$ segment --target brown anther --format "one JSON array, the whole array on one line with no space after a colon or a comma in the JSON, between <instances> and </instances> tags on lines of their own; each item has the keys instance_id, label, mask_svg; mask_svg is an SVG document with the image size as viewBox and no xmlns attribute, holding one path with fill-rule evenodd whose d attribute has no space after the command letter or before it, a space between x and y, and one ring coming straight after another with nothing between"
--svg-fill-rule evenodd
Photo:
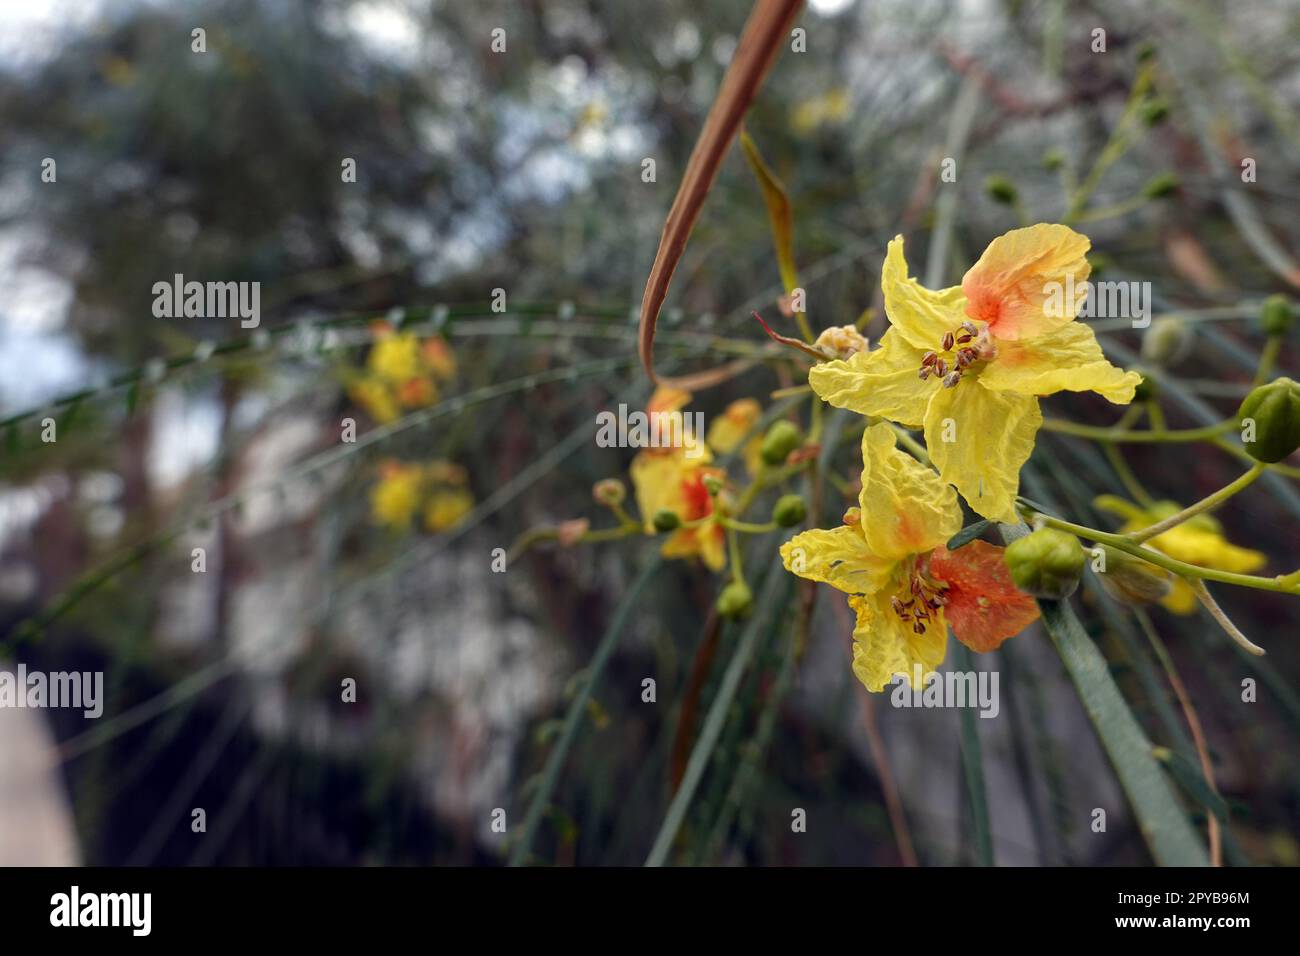
<instances>
[{"instance_id":1,"label":"brown anther","mask_svg":"<svg viewBox=\"0 0 1300 956\"><path fill-rule=\"evenodd\" d=\"M970 321L963 321L961 328L969 334L973 336L978 335L978 328Z\"/></svg>"},{"instance_id":2,"label":"brown anther","mask_svg":"<svg viewBox=\"0 0 1300 956\"><path fill-rule=\"evenodd\" d=\"M950 331L945 334L942 341L942 347L944 351L948 351L952 349L954 344L955 338L954 334Z\"/></svg>"},{"instance_id":3,"label":"brown anther","mask_svg":"<svg viewBox=\"0 0 1300 956\"><path fill-rule=\"evenodd\" d=\"M919 634L925 634L926 628L924 624L918 621L913 625L913 629L914 633Z\"/></svg>"},{"instance_id":4,"label":"brown anther","mask_svg":"<svg viewBox=\"0 0 1300 956\"><path fill-rule=\"evenodd\" d=\"M934 365L935 374L941 377L947 374L948 370L947 363L942 359L937 359Z\"/></svg>"},{"instance_id":5,"label":"brown anther","mask_svg":"<svg viewBox=\"0 0 1300 956\"><path fill-rule=\"evenodd\" d=\"M963 370L971 364L971 358L966 354L966 350L963 350L957 354L955 365L958 370Z\"/></svg>"},{"instance_id":6,"label":"brown anther","mask_svg":"<svg viewBox=\"0 0 1300 956\"><path fill-rule=\"evenodd\" d=\"M930 351L923 356L921 364L928 367L934 364L938 357L936 352Z\"/></svg>"},{"instance_id":7,"label":"brown anther","mask_svg":"<svg viewBox=\"0 0 1300 956\"><path fill-rule=\"evenodd\" d=\"M930 375L932 370L930 367L923 366L919 369L918 376L922 381L927 380Z\"/></svg>"},{"instance_id":8,"label":"brown anther","mask_svg":"<svg viewBox=\"0 0 1300 956\"><path fill-rule=\"evenodd\" d=\"M974 336L968 333L962 335L956 339L957 343L962 344L968 343L973 340Z\"/></svg>"},{"instance_id":9,"label":"brown anther","mask_svg":"<svg viewBox=\"0 0 1300 956\"><path fill-rule=\"evenodd\" d=\"M902 602L895 596L891 598L891 606L895 613L901 614L903 610Z\"/></svg>"},{"instance_id":10,"label":"brown anther","mask_svg":"<svg viewBox=\"0 0 1300 956\"><path fill-rule=\"evenodd\" d=\"M943 386L946 388L951 388L956 386L962 377L961 371L954 371L943 378Z\"/></svg>"},{"instance_id":11,"label":"brown anther","mask_svg":"<svg viewBox=\"0 0 1300 956\"><path fill-rule=\"evenodd\" d=\"M978 359L980 355L979 349L972 347L968 347L960 350L959 354L967 356L968 360L972 362Z\"/></svg>"}]
</instances>

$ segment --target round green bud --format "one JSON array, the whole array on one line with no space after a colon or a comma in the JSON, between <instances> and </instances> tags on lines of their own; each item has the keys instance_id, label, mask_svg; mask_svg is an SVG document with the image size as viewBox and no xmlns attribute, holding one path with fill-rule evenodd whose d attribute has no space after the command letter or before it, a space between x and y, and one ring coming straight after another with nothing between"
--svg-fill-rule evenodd
<instances>
[{"instance_id":1,"label":"round green bud","mask_svg":"<svg viewBox=\"0 0 1300 956\"><path fill-rule=\"evenodd\" d=\"M1154 43L1147 41L1141 44L1137 49L1137 59L1139 63L1144 63L1149 61L1155 57L1157 53L1157 49Z\"/></svg>"},{"instance_id":2,"label":"round green bud","mask_svg":"<svg viewBox=\"0 0 1300 956\"><path fill-rule=\"evenodd\" d=\"M1064 164L1065 157L1063 151L1056 147L1052 147L1043 154L1042 161L1043 168L1050 172L1054 172L1060 169Z\"/></svg>"},{"instance_id":3,"label":"round green bud","mask_svg":"<svg viewBox=\"0 0 1300 956\"><path fill-rule=\"evenodd\" d=\"M1150 127L1154 127L1164 121L1168 117L1169 109L1167 101L1160 99L1155 99L1147 102L1141 107L1141 116L1145 124Z\"/></svg>"},{"instance_id":4,"label":"round green bud","mask_svg":"<svg viewBox=\"0 0 1300 956\"><path fill-rule=\"evenodd\" d=\"M710 496L715 496L723 489L723 481L716 475L709 474L702 477L702 483L706 490Z\"/></svg>"},{"instance_id":5,"label":"round green bud","mask_svg":"<svg viewBox=\"0 0 1300 956\"><path fill-rule=\"evenodd\" d=\"M1180 182L1177 176L1172 173L1162 173L1153 178L1143 187L1142 194L1149 199L1159 199L1166 198L1178 189Z\"/></svg>"},{"instance_id":6,"label":"round green bud","mask_svg":"<svg viewBox=\"0 0 1300 956\"><path fill-rule=\"evenodd\" d=\"M660 509L653 514L652 522L656 531L663 533L672 531L678 528L681 524L679 516L673 511L669 509Z\"/></svg>"},{"instance_id":7,"label":"round green bud","mask_svg":"<svg viewBox=\"0 0 1300 956\"><path fill-rule=\"evenodd\" d=\"M801 523L806 518L806 506L801 496L797 494L788 494L779 498L774 507L772 514L773 521L780 527L792 527Z\"/></svg>"},{"instance_id":8,"label":"round green bud","mask_svg":"<svg viewBox=\"0 0 1300 956\"><path fill-rule=\"evenodd\" d=\"M1246 397L1238 411L1238 417L1242 425L1242 438L1245 449L1257 462L1274 463L1283 460L1300 446L1300 385L1291 379L1283 377L1256 388Z\"/></svg>"},{"instance_id":9,"label":"round green bud","mask_svg":"<svg viewBox=\"0 0 1300 956\"><path fill-rule=\"evenodd\" d=\"M752 609L753 598L751 590L744 580L732 580L720 593L716 602L716 611L725 618L740 618L748 615Z\"/></svg>"},{"instance_id":10,"label":"round green bud","mask_svg":"<svg viewBox=\"0 0 1300 956\"><path fill-rule=\"evenodd\" d=\"M1154 321L1144 333L1141 348L1141 356L1147 363L1157 366L1175 364L1187 356L1194 343L1192 334L1185 322L1171 316L1167 316Z\"/></svg>"},{"instance_id":11,"label":"round green bud","mask_svg":"<svg viewBox=\"0 0 1300 956\"><path fill-rule=\"evenodd\" d=\"M1012 205L1018 200L1018 193L1014 184L1006 176L992 175L985 179L984 187L986 194L996 202L1005 205Z\"/></svg>"},{"instance_id":12,"label":"round green bud","mask_svg":"<svg viewBox=\"0 0 1300 956\"><path fill-rule=\"evenodd\" d=\"M1115 600L1128 605L1152 604L1161 600L1171 591L1172 581L1170 573L1159 567L1123 551L1104 545L1097 545L1091 549L1092 566L1104 590Z\"/></svg>"},{"instance_id":13,"label":"round green bud","mask_svg":"<svg viewBox=\"0 0 1300 956\"><path fill-rule=\"evenodd\" d=\"M1085 553L1074 535L1056 529L1042 528L1011 543L1004 552L1004 558L1014 582L1018 588L1036 597L1055 599L1063 599L1072 594L1077 587L1085 565Z\"/></svg>"},{"instance_id":14,"label":"round green bud","mask_svg":"<svg viewBox=\"0 0 1300 956\"><path fill-rule=\"evenodd\" d=\"M1262 327L1266 334L1273 336L1284 335L1292 326L1295 315L1290 302L1285 296L1278 294L1269 297L1264 303L1261 310L1260 319Z\"/></svg>"},{"instance_id":15,"label":"round green bud","mask_svg":"<svg viewBox=\"0 0 1300 956\"><path fill-rule=\"evenodd\" d=\"M599 504L607 506L616 507L622 504L626 497L626 489L622 481L616 478L607 478L597 481L593 486L593 498Z\"/></svg>"},{"instance_id":16,"label":"round green bud","mask_svg":"<svg viewBox=\"0 0 1300 956\"><path fill-rule=\"evenodd\" d=\"M797 426L785 419L779 419L770 426L763 440L761 451L762 460L768 465L775 466L782 464L793 450L798 447L803 438Z\"/></svg>"},{"instance_id":17,"label":"round green bud","mask_svg":"<svg viewBox=\"0 0 1300 956\"><path fill-rule=\"evenodd\" d=\"M1134 401L1141 402L1149 401L1155 398L1158 394L1158 386L1156 380L1144 370L1140 368L1131 369L1137 372L1143 377L1135 388Z\"/></svg>"}]
</instances>

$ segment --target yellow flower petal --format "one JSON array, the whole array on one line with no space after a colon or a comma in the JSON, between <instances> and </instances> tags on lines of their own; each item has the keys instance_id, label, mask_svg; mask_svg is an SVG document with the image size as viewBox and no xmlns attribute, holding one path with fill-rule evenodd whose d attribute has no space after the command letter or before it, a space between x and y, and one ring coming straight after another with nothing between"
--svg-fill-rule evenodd
<instances>
[{"instance_id":1,"label":"yellow flower petal","mask_svg":"<svg viewBox=\"0 0 1300 956\"><path fill-rule=\"evenodd\" d=\"M841 526L830 530L813 529L802 532L781 546L780 552L785 569L805 579L828 584L849 594L865 593L882 587L892 568L892 562L884 561L870 551L862 534L856 527Z\"/></svg>"},{"instance_id":2,"label":"yellow flower petal","mask_svg":"<svg viewBox=\"0 0 1300 956\"><path fill-rule=\"evenodd\" d=\"M653 515L661 509L679 510L681 506L679 490L682 461L678 456L652 453L644 451L635 456L630 466L629 473L634 489L637 506L644 522L644 529L647 534L654 534Z\"/></svg>"},{"instance_id":3,"label":"yellow flower petal","mask_svg":"<svg viewBox=\"0 0 1300 956\"><path fill-rule=\"evenodd\" d=\"M709 522L695 528L680 529L668 537L661 549L664 558L688 558L698 555L709 569L715 572L722 570L726 564L726 545L724 528L713 522Z\"/></svg>"},{"instance_id":4,"label":"yellow flower petal","mask_svg":"<svg viewBox=\"0 0 1300 956\"><path fill-rule=\"evenodd\" d=\"M1073 320L1076 313L1074 298L1082 298L1082 285L1088 278L1091 268L1084 257L1090 246L1089 239L1064 225L1041 224L1013 230L994 240L964 277L961 288L966 298L966 316L987 323L989 331L996 339L1012 340L1037 336L1059 328Z\"/></svg>"},{"instance_id":5,"label":"yellow flower petal","mask_svg":"<svg viewBox=\"0 0 1300 956\"><path fill-rule=\"evenodd\" d=\"M1199 606L1199 602L1188 582L1174 575L1170 590L1160 603L1167 609L1173 613L1182 616L1188 616L1194 614Z\"/></svg>"},{"instance_id":6,"label":"yellow flower petal","mask_svg":"<svg viewBox=\"0 0 1300 956\"><path fill-rule=\"evenodd\" d=\"M1263 553L1235 545L1226 540L1221 534L1184 524L1175 527L1149 540L1148 544L1177 560L1198 566L1236 573L1251 573L1262 567L1268 560Z\"/></svg>"},{"instance_id":7,"label":"yellow flower petal","mask_svg":"<svg viewBox=\"0 0 1300 956\"><path fill-rule=\"evenodd\" d=\"M761 408L758 402L750 397L732 402L721 415L715 418L709 427L706 442L712 449L722 454L731 453L754 427L761 414Z\"/></svg>"},{"instance_id":8,"label":"yellow flower petal","mask_svg":"<svg viewBox=\"0 0 1300 956\"><path fill-rule=\"evenodd\" d=\"M816 365L809 371L809 383L819 396L833 406L850 410L863 415L883 417L912 428L920 428L929 396L939 386L935 378L923 381L918 376L923 352L912 346L902 334L892 328L883 335L877 350L857 353L846 360L838 360Z\"/></svg>"},{"instance_id":9,"label":"yellow flower petal","mask_svg":"<svg viewBox=\"0 0 1300 956\"><path fill-rule=\"evenodd\" d=\"M949 540L961 527L961 512L952 489L932 470L898 449L893 428L884 422L865 428L862 441L863 467L859 506L861 511L860 526L869 549L877 556L893 562L914 554L926 553Z\"/></svg>"},{"instance_id":10,"label":"yellow flower petal","mask_svg":"<svg viewBox=\"0 0 1300 956\"><path fill-rule=\"evenodd\" d=\"M979 375L979 383L990 389L1029 395L1048 395L1062 390L1077 391L1095 391L1113 403L1126 404L1132 401L1135 389L1142 379L1138 373L1119 369L1107 361L1091 328L1077 321L1073 321L1056 330L1034 338L998 343L998 354Z\"/></svg>"},{"instance_id":11,"label":"yellow flower petal","mask_svg":"<svg viewBox=\"0 0 1300 956\"><path fill-rule=\"evenodd\" d=\"M1036 398L1008 392L997 392L984 388L978 379L936 392L929 405L925 420L925 433L927 449L943 480L954 485L975 512L990 520L1008 522L1017 521L1014 505L1019 486L1019 472L1033 450L1035 434L1043 422Z\"/></svg>"},{"instance_id":12,"label":"yellow flower petal","mask_svg":"<svg viewBox=\"0 0 1300 956\"><path fill-rule=\"evenodd\" d=\"M886 313L892 325L916 348L925 351L939 348L945 333L957 329L966 318L965 295L960 287L953 287L938 291L927 289L908 274L908 267L904 257L902 236L897 236L889 243L882 271L882 288Z\"/></svg>"},{"instance_id":13,"label":"yellow flower petal","mask_svg":"<svg viewBox=\"0 0 1300 956\"><path fill-rule=\"evenodd\" d=\"M850 605L856 613L856 624L853 634L853 672L869 691L881 692L898 673L906 675L910 684L916 687L914 667L920 664L922 681L942 663L946 652L947 630L941 610L922 634L916 634L910 623L902 621L890 608L888 592L883 591L874 596L862 598L850 598Z\"/></svg>"}]
</instances>

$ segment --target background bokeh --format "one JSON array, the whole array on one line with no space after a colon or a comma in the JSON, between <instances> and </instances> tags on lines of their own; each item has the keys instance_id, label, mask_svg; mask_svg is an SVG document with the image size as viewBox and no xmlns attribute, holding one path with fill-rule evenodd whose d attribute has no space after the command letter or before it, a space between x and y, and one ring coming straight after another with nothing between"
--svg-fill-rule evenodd
<instances>
[{"instance_id":1,"label":"background bokeh","mask_svg":"<svg viewBox=\"0 0 1300 956\"><path fill-rule=\"evenodd\" d=\"M657 550L648 539L532 551L496 574L489 556L532 526L602 515L589 496L594 480L625 474L632 451L596 447L595 412L650 395L635 358L635 312L667 209L750 6L742 0L58 2L0 5L0 659L46 670L104 670L106 715L0 710L0 863L181 864L497 864L505 859L573 695L628 588ZM1117 365L1146 364L1161 384L1171 425L1192 426L1228 415L1248 390L1263 337L1254 320L1263 297L1300 286L1300 8L1291 2L818 0L801 14L808 52L780 56L746 124L794 202L796 253L813 323L883 329L877 286L885 242L902 232L918 275L929 256L943 284L955 281L994 235L1064 214L1062 176L1086 173L1122 113L1144 43L1158 51L1157 91L1169 108L1099 182L1096 206L1127 204L1120 214L1085 224L1099 276L1151 282L1164 345L1122 320L1094 323ZM796 658L779 620L763 635L670 859L690 863L894 865L902 858L887 804L895 795L922 864L974 860L954 712L895 710L851 678L842 601L822 595L808 647ZM717 579L678 561L651 577L583 717L529 858L558 865L643 862L736 635L704 639ZM1143 864L1151 860L1049 639L1036 627L998 653L1003 712L980 724L997 862L1009 864ZM1229 863L1300 864L1296 606L1280 595L1222 589L1222 604L1270 656L1247 660L1206 617L1150 613L1200 713L1230 815ZM751 308L776 321L781 287L761 192L733 149L680 266L661 328L659 363L683 369L718 364L731 341L759 342ZM348 376L364 362L376 317L448 340L458 371L427 421L386 431L348 394ZM1183 749L1181 717L1143 633L1090 586L1075 600L1153 742ZM477 505L451 532L376 526L369 494L389 460L461 465ZM1024 479L1026 494L1098 527L1090 498L1124 488L1104 456L1078 440L1045 435ZM1270 555L1269 574L1293 568L1300 502L1294 480L1269 475L1221 516L1232 540ZM152 286L174 276L260 282L264 341L250 341L235 319L155 319ZM1127 460L1156 496L1192 502L1237 474L1236 460L1207 446L1133 446ZM731 399L792 384L763 363L693 404L711 420ZM1097 399L1063 397L1048 403L1057 416L1106 425L1117 414ZM1018 208L988 194L991 175L1014 184ZM949 223L947 255L929 255L936 220ZM1146 202L1143 186L1172 173L1178 186ZM340 446L345 416L371 439ZM1242 678L1259 680L1259 702L1241 703ZM944 157L956 158L956 183L935 178ZM1106 833L1091 832L1092 808L1109 808ZM1294 337L1281 351L1281 371L1297 369ZM44 416L58 420L58 442L40 442ZM794 807L808 810L807 833L790 832ZM1237 170L1253 157L1258 181L1244 188ZM357 703L340 701L340 681L357 680ZM190 832L194 807L207 810L207 833ZM207 572L190 571L194 547L206 549ZM191 52L193 28L206 30L207 53ZM641 701L643 678L656 678L657 702ZM506 314L488 308L495 288L507 291ZM494 808L506 810L507 835L490 829ZM57 160L57 182L41 181L43 158ZM1094 28L1107 30L1106 53L1091 51ZM496 27L506 29L506 53L489 49Z\"/></svg>"}]
</instances>

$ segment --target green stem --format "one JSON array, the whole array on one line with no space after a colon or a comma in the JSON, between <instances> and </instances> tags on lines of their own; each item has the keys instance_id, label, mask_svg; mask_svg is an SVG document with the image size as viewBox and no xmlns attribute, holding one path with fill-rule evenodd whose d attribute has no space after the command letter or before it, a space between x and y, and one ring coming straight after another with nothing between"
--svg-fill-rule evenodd
<instances>
[{"instance_id":1,"label":"green stem","mask_svg":"<svg viewBox=\"0 0 1300 956\"><path fill-rule=\"evenodd\" d=\"M1174 443L1207 441L1215 438L1236 426L1236 419L1228 419L1214 424L1192 429L1166 430L1162 429L1140 430L1130 430L1111 427L1088 426L1065 420L1046 418L1042 426L1044 430L1102 441L1121 443Z\"/></svg>"},{"instance_id":2,"label":"green stem","mask_svg":"<svg viewBox=\"0 0 1300 956\"><path fill-rule=\"evenodd\" d=\"M1300 581L1291 582L1281 577L1269 578L1224 571L1192 565L1172 558L1147 546L1136 544L1126 536L1097 530L1045 515L1041 515L1041 524L1069 532L1092 541L1106 544L1191 580L1203 579L1268 591L1300 596Z\"/></svg>"},{"instance_id":3,"label":"green stem","mask_svg":"<svg viewBox=\"0 0 1300 956\"><path fill-rule=\"evenodd\" d=\"M1174 515L1147 527L1131 533L1129 537L1135 543L1140 544L1224 502L1254 482L1264 471L1263 463L1256 463L1253 467L1231 483Z\"/></svg>"},{"instance_id":4,"label":"green stem","mask_svg":"<svg viewBox=\"0 0 1300 956\"><path fill-rule=\"evenodd\" d=\"M1271 376L1278 360L1283 342L1283 335L1269 335L1261 352L1257 371L1252 384L1257 387L1265 383Z\"/></svg>"}]
</instances>

